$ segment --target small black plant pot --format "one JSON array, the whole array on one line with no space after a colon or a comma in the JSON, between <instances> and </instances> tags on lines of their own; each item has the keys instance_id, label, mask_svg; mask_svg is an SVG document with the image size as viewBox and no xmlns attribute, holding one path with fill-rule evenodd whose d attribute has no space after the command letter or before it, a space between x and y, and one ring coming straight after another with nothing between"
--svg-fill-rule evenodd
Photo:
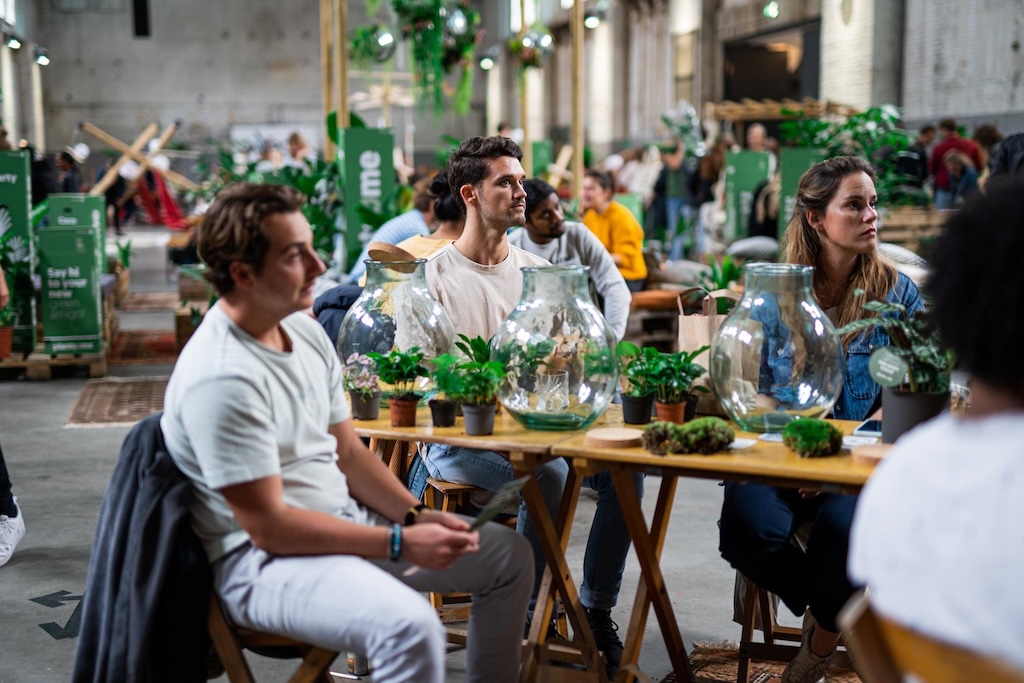
<instances>
[{"instance_id":1,"label":"small black plant pot","mask_svg":"<svg viewBox=\"0 0 1024 683\"><path fill-rule=\"evenodd\" d=\"M654 398L654 394L649 394L644 396L636 397L624 395L622 397L623 419L626 424L647 424L651 421Z\"/></svg>"},{"instance_id":2,"label":"small black plant pot","mask_svg":"<svg viewBox=\"0 0 1024 683\"><path fill-rule=\"evenodd\" d=\"M493 434L496 409L496 405L493 403L481 406L466 404L462 405L464 420L465 431L467 435L480 436Z\"/></svg>"},{"instance_id":3,"label":"small black plant pot","mask_svg":"<svg viewBox=\"0 0 1024 683\"><path fill-rule=\"evenodd\" d=\"M882 443L893 444L898 438L918 425L950 409L950 393L912 392L883 387L882 392L883 419L882 424Z\"/></svg>"},{"instance_id":4,"label":"small black plant pot","mask_svg":"<svg viewBox=\"0 0 1024 683\"><path fill-rule=\"evenodd\" d=\"M431 412L433 425L436 427L451 427L455 424L458 405L456 401L445 399L433 399L428 402Z\"/></svg>"},{"instance_id":5,"label":"small black plant pot","mask_svg":"<svg viewBox=\"0 0 1024 683\"><path fill-rule=\"evenodd\" d=\"M374 420L378 418L379 414L381 395L379 392L368 399L363 399L360 393L355 391L350 391L350 399L353 419L360 420Z\"/></svg>"},{"instance_id":6,"label":"small black plant pot","mask_svg":"<svg viewBox=\"0 0 1024 683\"><path fill-rule=\"evenodd\" d=\"M694 419L699 401L699 394L688 394L685 401L686 405L684 412L684 420L687 422Z\"/></svg>"}]
</instances>

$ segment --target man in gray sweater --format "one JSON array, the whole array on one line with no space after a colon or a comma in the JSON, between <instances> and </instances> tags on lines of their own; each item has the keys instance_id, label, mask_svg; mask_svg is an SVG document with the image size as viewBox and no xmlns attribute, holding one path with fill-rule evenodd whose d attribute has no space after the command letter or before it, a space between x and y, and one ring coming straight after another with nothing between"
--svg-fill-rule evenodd
<instances>
[{"instance_id":1,"label":"man in gray sweater","mask_svg":"<svg viewBox=\"0 0 1024 683\"><path fill-rule=\"evenodd\" d=\"M590 268L589 278L600 300L599 304L617 339L621 341L625 333L631 302L631 293L607 249L587 227L579 223L566 221L555 189L543 180L530 178L522 184L526 193L526 220L522 229L515 230L507 236L509 243L544 259L555 265L584 265Z\"/></svg>"}]
</instances>

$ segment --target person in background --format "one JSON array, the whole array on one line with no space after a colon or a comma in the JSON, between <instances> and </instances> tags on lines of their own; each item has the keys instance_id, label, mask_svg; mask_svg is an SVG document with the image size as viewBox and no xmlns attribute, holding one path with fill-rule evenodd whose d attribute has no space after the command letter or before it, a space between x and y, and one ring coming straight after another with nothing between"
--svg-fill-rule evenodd
<instances>
[{"instance_id":1,"label":"person in background","mask_svg":"<svg viewBox=\"0 0 1024 683\"><path fill-rule=\"evenodd\" d=\"M414 186L413 208L385 222L371 235L349 273L349 284L357 284L365 274L365 261L368 257L368 245L372 242L382 242L395 245L413 236L426 236L430 234L430 227L435 219L433 212L433 198L428 189L430 182L430 178L422 178Z\"/></svg>"},{"instance_id":2,"label":"person in background","mask_svg":"<svg viewBox=\"0 0 1024 683\"><path fill-rule=\"evenodd\" d=\"M25 523L16 499L12 493L12 485L3 454L2 447L0 447L0 567L6 564L11 558L15 549L25 534ZM2 267L0 267L0 309L6 308L10 301L10 291Z\"/></svg>"},{"instance_id":3,"label":"person in background","mask_svg":"<svg viewBox=\"0 0 1024 683\"><path fill-rule=\"evenodd\" d=\"M778 164L777 153L771 149L768 145L770 139L763 124L758 123L754 123L747 128L746 137L747 151L762 152L769 154L769 160L768 177L774 177Z\"/></svg>"},{"instance_id":4,"label":"person in background","mask_svg":"<svg viewBox=\"0 0 1024 683\"><path fill-rule=\"evenodd\" d=\"M618 340L624 338L631 302L631 292L608 252L597 238L585 226L575 222L567 222L555 189L542 179L530 179L523 182L526 193L526 221L523 228L512 231L508 237L509 243L548 261L553 265L584 265L590 268L589 276L594 289L600 298L600 305Z\"/></svg>"},{"instance_id":5,"label":"person in background","mask_svg":"<svg viewBox=\"0 0 1024 683\"><path fill-rule=\"evenodd\" d=\"M929 174L928 167L928 148L934 140L936 135L935 126L929 124L921 127L918 135L914 142L895 160L895 171L906 177L904 183L916 188L923 188Z\"/></svg>"},{"instance_id":6,"label":"person in background","mask_svg":"<svg viewBox=\"0 0 1024 683\"><path fill-rule=\"evenodd\" d=\"M935 193L934 202L937 209L948 209L954 207L954 195L951 189L948 170L944 162L945 155L950 149L955 149L966 155L977 172L983 168L982 158L978 146L974 141L960 137L955 119L949 118L944 118L938 123L940 141L933 149L929 165L929 172L934 177Z\"/></svg>"},{"instance_id":7,"label":"person in background","mask_svg":"<svg viewBox=\"0 0 1024 683\"><path fill-rule=\"evenodd\" d=\"M857 498L853 495L824 493L819 490L793 490L755 483L726 483L720 525L720 550L724 559L758 585L777 595L794 614L805 617L801 647L782 675L782 683L816 683L827 671L840 635L835 617L855 591L846 573L850 527ZM923 307L920 294L911 280L883 261L878 254L876 195L873 166L865 160L849 156L830 159L814 166L800 178L793 217L785 230L784 262L814 266L813 289L816 299L837 328L850 322L875 315L862 309L863 301L879 299L902 304L911 316ZM848 420L863 420L880 407L880 389L868 372L869 351L890 341L883 327L848 334L842 340L846 360L844 384L831 417ZM793 368L793 345L780 343L762 350L762 382L773 382L772 377ZM765 341L785 339L780 318L762 320ZM813 526L804 551L790 542L794 532L808 522Z\"/></svg>"},{"instance_id":8,"label":"person in background","mask_svg":"<svg viewBox=\"0 0 1024 683\"><path fill-rule=\"evenodd\" d=\"M873 607L899 624L945 642L1005 660L1024 670L1024 594L1019 585L1024 569L1024 463L1021 458L1024 435L1024 361L1018 342L1024 335L1024 271L1019 264L1024 248L1024 182L1020 179L992 177L983 194L975 192L947 222L929 254L929 317L943 343L955 353L960 368L970 374L971 404L962 418L947 412L904 435L880 463L862 491L853 520L848 572L855 583L868 586ZM997 316L978 301L1005 301Z\"/></svg>"},{"instance_id":9,"label":"person in background","mask_svg":"<svg viewBox=\"0 0 1024 683\"><path fill-rule=\"evenodd\" d=\"M968 194L977 190L978 186L978 173L968 157L958 150L950 148L943 157L943 162L948 176L949 188L954 206L960 205Z\"/></svg>"},{"instance_id":10,"label":"person in background","mask_svg":"<svg viewBox=\"0 0 1024 683\"><path fill-rule=\"evenodd\" d=\"M581 208L584 212L583 222L606 248L626 282L631 292L642 291L648 275L643 256L643 229L628 208L612 199L612 179L608 174L591 170L586 173L581 194Z\"/></svg>"},{"instance_id":11,"label":"person in background","mask_svg":"<svg viewBox=\"0 0 1024 683\"><path fill-rule=\"evenodd\" d=\"M116 236L124 236L121 220L121 207L127 187L125 180L119 173L111 184L104 191L108 225L113 224ZM114 158L108 156L97 170L97 182L103 178L115 162Z\"/></svg>"},{"instance_id":12,"label":"person in background","mask_svg":"<svg viewBox=\"0 0 1024 683\"><path fill-rule=\"evenodd\" d=\"M990 174L994 158L1004 137L1002 133L992 124L982 124L975 129L973 139L978 145L983 164L979 171L978 185L983 187Z\"/></svg>"},{"instance_id":13,"label":"person in background","mask_svg":"<svg viewBox=\"0 0 1024 683\"><path fill-rule=\"evenodd\" d=\"M507 122L503 121L498 124L497 129L497 135L508 138L511 138L512 128Z\"/></svg>"},{"instance_id":14,"label":"person in background","mask_svg":"<svg viewBox=\"0 0 1024 683\"><path fill-rule=\"evenodd\" d=\"M655 201L660 197L663 201L665 235L664 244L669 260L677 260L682 259L688 225L696 215L689 203L688 180L690 175L684 163L685 157L685 145L678 140L663 156L663 165L654 187ZM680 229L682 221L684 229Z\"/></svg>"},{"instance_id":15,"label":"person in background","mask_svg":"<svg viewBox=\"0 0 1024 683\"><path fill-rule=\"evenodd\" d=\"M1024 175L1024 132L1016 132L1006 137L999 145L992 157L992 161L990 165L992 179L1001 176L1017 176Z\"/></svg>"},{"instance_id":16,"label":"person in background","mask_svg":"<svg viewBox=\"0 0 1024 683\"><path fill-rule=\"evenodd\" d=\"M81 192L82 182L82 177L75 159L71 153L67 151L61 151L56 154L55 161L58 171L58 192L63 193L76 193Z\"/></svg>"},{"instance_id":17,"label":"person in background","mask_svg":"<svg viewBox=\"0 0 1024 683\"><path fill-rule=\"evenodd\" d=\"M6 128L0 125L0 151L8 151L13 149L13 146L8 136L8 132Z\"/></svg>"},{"instance_id":18,"label":"person in background","mask_svg":"<svg viewBox=\"0 0 1024 683\"><path fill-rule=\"evenodd\" d=\"M282 162L282 166L289 166L303 168L308 168L312 162L316 162L316 154L310 148L302 135L297 131L290 134L287 139L288 154Z\"/></svg>"},{"instance_id":19,"label":"person in background","mask_svg":"<svg viewBox=\"0 0 1024 683\"><path fill-rule=\"evenodd\" d=\"M436 227L430 235L415 235L401 242L396 245L418 258L427 258L456 240L461 236L465 225L465 216L452 194L445 170L441 169L430 181L428 189L432 197L432 210Z\"/></svg>"}]
</instances>

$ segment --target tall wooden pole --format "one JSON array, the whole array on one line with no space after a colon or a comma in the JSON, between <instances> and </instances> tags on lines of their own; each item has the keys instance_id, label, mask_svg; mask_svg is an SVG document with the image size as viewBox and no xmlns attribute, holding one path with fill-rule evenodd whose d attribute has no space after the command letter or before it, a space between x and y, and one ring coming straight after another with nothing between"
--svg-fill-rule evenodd
<instances>
[{"instance_id":1,"label":"tall wooden pole","mask_svg":"<svg viewBox=\"0 0 1024 683\"><path fill-rule=\"evenodd\" d=\"M320 0L320 57L323 113L324 123L331 110L332 104L332 79L330 54L332 19L331 0ZM326 160L331 160L335 158L335 148L333 140L327 139L324 146L324 155Z\"/></svg>"},{"instance_id":2,"label":"tall wooden pole","mask_svg":"<svg viewBox=\"0 0 1024 683\"><path fill-rule=\"evenodd\" d=\"M571 54L572 82L571 100L572 104L571 135L573 153L572 164L572 192L574 198L578 198L581 192L584 174L583 149L584 145L583 122L583 96L584 32L584 0L574 0L570 22L572 46Z\"/></svg>"},{"instance_id":3,"label":"tall wooden pole","mask_svg":"<svg viewBox=\"0 0 1024 683\"><path fill-rule=\"evenodd\" d=\"M350 124L349 107L349 98L347 40L347 0L334 0L335 6L336 30L335 34L334 55L337 82L338 110L338 128L348 128Z\"/></svg>"},{"instance_id":4,"label":"tall wooden pole","mask_svg":"<svg viewBox=\"0 0 1024 683\"><path fill-rule=\"evenodd\" d=\"M520 122L523 133L522 147L523 153L523 166L528 176L532 177L536 175L533 168L532 147L529 128L529 114L527 90L527 73L525 69L521 69L519 74L520 86ZM526 0L519 0L520 14L520 25L519 35L520 41L527 34L526 15Z\"/></svg>"}]
</instances>

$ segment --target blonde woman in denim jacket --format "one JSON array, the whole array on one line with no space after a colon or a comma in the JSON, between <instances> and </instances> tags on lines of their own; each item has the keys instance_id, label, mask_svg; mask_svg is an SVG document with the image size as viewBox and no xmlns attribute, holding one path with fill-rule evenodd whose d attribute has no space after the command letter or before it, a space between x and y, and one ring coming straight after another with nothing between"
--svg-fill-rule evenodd
<instances>
[{"instance_id":1,"label":"blonde woman in denim jacket","mask_svg":"<svg viewBox=\"0 0 1024 683\"><path fill-rule=\"evenodd\" d=\"M783 673L783 683L813 683L822 677L829 666L840 635L835 616L854 591L846 572L849 537L856 497L752 484L728 483L721 518L720 550L724 559L758 585L776 594L796 615L805 615L802 648ZM881 259L877 251L877 217L873 167L858 157L838 157L816 164L800 179L795 210L784 236L784 257L786 262L814 266L813 286L816 299L837 328L867 315L861 306L866 299L880 299L903 304L911 315L922 307L920 294L911 280ZM873 348L890 343L887 333L878 328L843 337L846 359L846 380L832 416L838 419L861 420L878 410L880 389L868 373L868 358ZM805 551L789 542L793 533L807 522L812 525ZM769 364L762 367L762 382L770 382L773 371L784 371Z\"/></svg>"}]
</instances>

